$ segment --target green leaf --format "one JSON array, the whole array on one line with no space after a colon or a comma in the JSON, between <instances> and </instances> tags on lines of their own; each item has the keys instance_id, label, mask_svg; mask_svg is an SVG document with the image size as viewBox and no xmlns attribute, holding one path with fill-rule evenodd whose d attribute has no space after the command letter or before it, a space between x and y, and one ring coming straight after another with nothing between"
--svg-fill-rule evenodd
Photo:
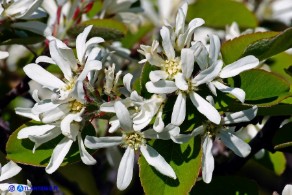
<instances>
[{"instance_id":1,"label":"green leaf","mask_svg":"<svg viewBox=\"0 0 292 195\"><path fill-rule=\"evenodd\" d=\"M285 170L286 166L286 160L284 154L281 152L277 152L273 153L266 151L264 151L264 156L261 158L255 160L267 168L271 170L276 173L276 174L280 176Z\"/></svg>"},{"instance_id":2,"label":"green leaf","mask_svg":"<svg viewBox=\"0 0 292 195\"><path fill-rule=\"evenodd\" d=\"M156 69L155 66L151 65L147 62L148 63L145 63L142 69L141 76L140 75L140 80L139 87L137 87L137 92L141 94L144 98L150 98L152 94L149 93L146 88L146 84L149 80L150 82L149 76L150 72Z\"/></svg>"},{"instance_id":3,"label":"green leaf","mask_svg":"<svg viewBox=\"0 0 292 195\"><path fill-rule=\"evenodd\" d=\"M28 31L22 30L16 30L15 28L13 32L12 30L5 28L0 28L0 45L8 45L15 44L26 45L35 44L44 41L45 39L44 37L33 33Z\"/></svg>"},{"instance_id":4,"label":"green leaf","mask_svg":"<svg viewBox=\"0 0 292 195\"><path fill-rule=\"evenodd\" d=\"M253 28L257 27L257 20L254 14L250 11L247 8L243 3L236 2L231 0L198 0L193 4L189 5L189 10L187 16L188 22L194 18L203 18L205 21L207 26L218 28L225 29L226 25L230 25L233 22L237 22L241 28Z\"/></svg>"},{"instance_id":5,"label":"green leaf","mask_svg":"<svg viewBox=\"0 0 292 195\"><path fill-rule=\"evenodd\" d=\"M263 70L257 69L253 69L240 74L240 79L235 78L235 85L245 91L246 95L246 103L263 104L272 103L276 100L278 104L282 100L284 100L280 98L286 98L290 95L289 90L290 90L290 86L288 82L282 78L270 72L267 72Z\"/></svg>"},{"instance_id":6,"label":"green leaf","mask_svg":"<svg viewBox=\"0 0 292 195\"><path fill-rule=\"evenodd\" d=\"M261 40L266 40L270 38L272 38L279 34L278 32L256 32L258 33L246 34L248 35L243 35L232 40L226 42L222 44L221 51L223 59L225 64L229 64L239 59L243 56L243 54L248 47L251 44Z\"/></svg>"},{"instance_id":7,"label":"green leaf","mask_svg":"<svg viewBox=\"0 0 292 195\"><path fill-rule=\"evenodd\" d=\"M118 21L110 19L91 19L93 20L88 20L82 23L77 26L72 27L68 32L69 35L75 37L82 32L83 32L84 28L90 25L94 25L89 35L89 37L95 37L95 36L104 38L106 40L118 40L124 37L127 33L127 27L122 23Z\"/></svg>"},{"instance_id":8,"label":"green leaf","mask_svg":"<svg viewBox=\"0 0 292 195\"><path fill-rule=\"evenodd\" d=\"M292 84L292 63L292 55L289 54L285 52L283 52L279 54L274 56L268 61L267 60L267 65L268 63L271 70L271 71L283 77L284 78ZM290 73L289 70L289 69L291 69Z\"/></svg>"},{"instance_id":9,"label":"green leaf","mask_svg":"<svg viewBox=\"0 0 292 195\"><path fill-rule=\"evenodd\" d=\"M133 48L134 45L139 43L144 36L152 30L153 30L153 25L145 25L141 27L140 27L136 33L129 33L124 37L122 41L121 41L123 46L126 48Z\"/></svg>"},{"instance_id":10,"label":"green leaf","mask_svg":"<svg viewBox=\"0 0 292 195\"><path fill-rule=\"evenodd\" d=\"M17 163L26 164L34 166L46 166L50 160L53 150L56 146L64 137L62 134L54 139L41 145L33 154L32 150L34 146L34 143L28 139L17 139L17 135L20 130L26 127L36 125L41 125L39 122L31 121L21 126L10 136L8 141L6 145L7 159L12 160ZM63 161L62 166L71 163L80 161L80 157L78 145L77 141L73 143L69 152ZM87 125L82 131L82 136L89 135L95 135L95 131L92 125Z\"/></svg>"},{"instance_id":11,"label":"green leaf","mask_svg":"<svg viewBox=\"0 0 292 195\"><path fill-rule=\"evenodd\" d=\"M260 40L248 46L242 56L253 55L257 57L260 60L266 59L272 56L282 52L292 47L292 38L291 40L292 32L292 28L289 28L284 31L278 35L272 38Z\"/></svg>"},{"instance_id":12,"label":"green leaf","mask_svg":"<svg viewBox=\"0 0 292 195\"><path fill-rule=\"evenodd\" d=\"M292 122L286 124L281 128L277 131L273 139L273 145L275 150L286 152L292 152Z\"/></svg>"},{"instance_id":13,"label":"green leaf","mask_svg":"<svg viewBox=\"0 0 292 195\"><path fill-rule=\"evenodd\" d=\"M184 144L180 145L176 144L171 141L156 140L152 145L165 159L171 166L174 170L178 178L175 180L161 174L148 164L143 156L140 156L139 160L140 172L140 178L145 194L150 195L166 195L187 194L195 183L198 176L200 170L201 164L202 153L200 147L200 139L198 136L196 139L192 139L188 142Z\"/></svg>"},{"instance_id":14,"label":"green leaf","mask_svg":"<svg viewBox=\"0 0 292 195\"><path fill-rule=\"evenodd\" d=\"M103 7L101 0L95 0L91 9L87 14L87 15L91 20L94 16L98 15L96 14L102 10L102 5Z\"/></svg>"},{"instance_id":15,"label":"green leaf","mask_svg":"<svg viewBox=\"0 0 292 195\"><path fill-rule=\"evenodd\" d=\"M199 194L208 195L220 194L231 195L255 195L259 194L258 192L257 185L255 182L246 178L234 176L216 176L218 177L213 177L211 183L209 184L204 183L203 181L199 181L192 190L190 194L191 195L201 195Z\"/></svg>"},{"instance_id":16,"label":"green leaf","mask_svg":"<svg viewBox=\"0 0 292 195\"><path fill-rule=\"evenodd\" d=\"M242 57L249 55L253 55L260 60L266 59L284 51L292 47L292 39L290 38L292 35L292 27L280 33L274 32L267 32L255 33L241 36L237 38L230 41L225 42L222 46L221 50L223 57L225 63L228 64L237 60Z\"/></svg>"}]
</instances>

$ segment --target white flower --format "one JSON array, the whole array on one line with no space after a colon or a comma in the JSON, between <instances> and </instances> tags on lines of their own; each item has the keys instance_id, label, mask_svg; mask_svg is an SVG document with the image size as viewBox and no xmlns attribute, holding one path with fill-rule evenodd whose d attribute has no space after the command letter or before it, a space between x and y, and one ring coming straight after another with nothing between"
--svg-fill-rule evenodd
<instances>
[{"instance_id":1,"label":"white flower","mask_svg":"<svg viewBox=\"0 0 292 195\"><path fill-rule=\"evenodd\" d=\"M97 48L93 48L96 44L105 41L101 38L97 37L92 38L86 42L86 39L92 27L93 26L88 26L82 33L78 35L76 42L76 46L78 61L76 60L72 49L65 44L59 40L53 37L49 37L50 41L50 50L51 58L45 56L41 56L37 58L36 63L43 62L58 65L63 73L65 78L65 82L55 76L37 64L30 64L25 66L24 70L27 76L46 87L59 94L53 98L59 100L64 100L73 96L77 98L83 93L83 87L78 87L78 82L82 82L86 77L90 71L95 70L100 70L102 67L101 62L95 59L98 54L100 50ZM82 71L80 74L79 72L81 67Z\"/></svg>"},{"instance_id":2,"label":"white flower","mask_svg":"<svg viewBox=\"0 0 292 195\"><path fill-rule=\"evenodd\" d=\"M114 18L120 21L121 21L128 26L131 31L134 32L138 30L137 27L140 23L140 19L139 16L135 13L143 11L142 10L136 7L132 8L131 5L138 1L136 0L106 0L108 1L104 1L103 6L101 13L99 17L102 18L110 17L114 16Z\"/></svg>"},{"instance_id":3,"label":"white flower","mask_svg":"<svg viewBox=\"0 0 292 195\"><path fill-rule=\"evenodd\" d=\"M170 139L170 133L166 132L159 134L152 130L147 130L142 132L133 130L133 122L131 118L130 114L125 105L121 101L116 101L114 105L117 117L120 123L122 130L123 136L102 137L96 138L98 137L87 136L85 139L85 146L92 149L96 149L110 147L120 145L125 146L126 150L121 160L118 170L117 181L117 185L118 189L123 190L127 188L130 183L132 179L134 162L135 152L139 149L143 156L145 157L146 161L158 171L163 174L176 180L176 175L171 167L165 160L155 149L150 146L146 144L146 138L152 139L161 136L161 139Z\"/></svg>"},{"instance_id":4,"label":"white flower","mask_svg":"<svg viewBox=\"0 0 292 195\"><path fill-rule=\"evenodd\" d=\"M132 91L131 83L133 76L129 73L123 77L123 82L125 87L127 91L122 91L126 96L130 96L125 99L120 100L127 108L131 108L130 113L131 111L131 116L133 120L133 126L134 130L141 130L147 126L151 121L156 114L155 121L153 127L155 131L160 132L164 129L164 123L162 119L162 114L163 104L166 99L164 95L155 95L157 94L152 95L150 99L146 99L140 96L136 91ZM105 112L115 113L114 105L115 101L111 101L113 102L109 102L103 103L100 107L100 111ZM111 126L108 132L112 133L120 127L120 123L116 116L115 116L110 119L109 123Z\"/></svg>"},{"instance_id":5,"label":"white flower","mask_svg":"<svg viewBox=\"0 0 292 195\"><path fill-rule=\"evenodd\" d=\"M0 163L0 182L1 182L15 176L16 175L21 171L21 167L20 167L15 163L12 161L10 161L2 167ZM15 188L15 190L17 186L21 184L2 183L0 185L0 193L3 194L15 194L15 193L9 191L9 186L13 185ZM21 194L26 195L24 194L29 194L32 192L28 191L25 191L27 192L18 192L17 194ZM26 187L30 187L31 185L29 181L27 179L28 186Z\"/></svg>"},{"instance_id":6,"label":"white flower","mask_svg":"<svg viewBox=\"0 0 292 195\"><path fill-rule=\"evenodd\" d=\"M192 75L194 67L195 59L200 54L202 44L198 43L191 48L186 48L181 50L181 72L178 72L174 77L176 81L165 80L161 79L155 82L152 80L146 83L146 87L148 92L152 93L165 94L172 93L177 91L178 95L174 107L172 114L171 123L178 126L181 125L185 118L186 114L186 95L190 95L189 96L192 102L199 112L206 116L209 120L216 124L220 123L221 118L217 110L208 102L197 93L199 86L206 83L205 78L209 76L203 71L194 77ZM150 76L151 80L151 78L151 71Z\"/></svg>"},{"instance_id":7,"label":"white flower","mask_svg":"<svg viewBox=\"0 0 292 195\"><path fill-rule=\"evenodd\" d=\"M210 35L210 45L209 52L203 47L202 51L198 57L197 62L200 67L202 71L200 74L201 79L198 77L199 82L206 83L213 94L217 96L216 89L217 89L225 93L229 93L236 97L239 101L244 102L245 98L245 93L242 89L238 88L232 88L224 85L222 79L233 77L243 72L254 68L259 65L259 60L255 57L251 55L242 58L230 64L223 67L223 61L219 59L220 47L220 41L217 35Z\"/></svg>"},{"instance_id":8,"label":"white flower","mask_svg":"<svg viewBox=\"0 0 292 195\"><path fill-rule=\"evenodd\" d=\"M153 2L149 0L141 0L141 7L142 7L147 18L154 24L159 27L162 27L160 26L164 24L162 23L166 20L171 23L173 23L175 19L176 14L178 6L185 0L158 0L157 3L158 13L154 6Z\"/></svg>"},{"instance_id":9,"label":"white flower","mask_svg":"<svg viewBox=\"0 0 292 195\"><path fill-rule=\"evenodd\" d=\"M184 3L178 11L177 17L176 18L176 22L174 27L167 23L165 27L162 27L161 31L160 31L163 42L161 43L164 45L170 46L171 43L171 48L168 49L170 49L174 48L176 51L180 51L182 48L186 47L190 47L190 44L193 38L194 33L195 29L201 26L205 23L203 19L199 18L196 18L190 21L187 27L185 25L185 21L187 13L188 8L188 4Z\"/></svg>"},{"instance_id":10,"label":"white flower","mask_svg":"<svg viewBox=\"0 0 292 195\"><path fill-rule=\"evenodd\" d=\"M202 166L202 175L204 182L209 183L211 182L213 170L214 170L214 158L211 151L213 144L213 139L218 138L229 148L237 155L241 157L246 157L250 153L251 149L249 145L235 135L234 131L235 127L231 127L230 125L237 123L250 121L255 117L258 110L256 106L249 109L233 113L228 113L221 121L220 125L213 124L215 123L208 122L197 128L191 133L191 136L202 135L202 147L203 151Z\"/></svg>"},{"instance_id":11,"label":"white flower","mask_svg":"<svg viewBox=\"0 0 292 195\"><path fill-rule=\"evenodd\" d=\"M72 49L68 47L62 42L56 38L50 37L50 50L51 58L44 56L40 56L36 61L37 63L42 62L58 65L64 75L64 81L49 72L37 64L30 64L24 67L24 70L29 77L52 91L51 99L40 100L37 91L34 90L33 97L37 103L30 109L17 108L16 113L31 118L46 124L44 125L27 127L21 130L18 135L18 139L30 138L35 144L33 151L42 144L56 137L62 133L65 137L58 144L54 150L51 158L46 170L48 173L52 173L60 166L74 141L78 140L79 149L82 161L86 164L95 164L96 162L85 149L81 136L82 124L82 116L85 110L85 93L83 87L83 82L87 76L90 82L91 76L89 73L92 71L99 71L102 67L101 62L95 59L99 56L100 49L95 47L97 43L103 42L103 38L94 37L86 41L88 34L93 26L89 26L77 37L76 44L77 56L78 60L76 60Z\"/></svg>"},{"instance_id":12,"label":"white flower","mask_svg":"<svg viewBox=\"0 0 292 195\"><path fill-rule=\"evenodd\" d=\"M34 19L44 17L46 16L46 13L39 9L38 9L40 6L43 0L3 0L1 4L0 5L0 15L5 16L3 17L8 17L12 19Z\"/></svg>"},{"instance_id":13,"label":"white flower","mask_svg":"<svg viewBox=\"0 0 292 195\"><path fill-rule=\"evenodd\" d=\"M90 165L94 164L97 162L85 149L81 135L81 126L78 122L74 121L79 116L69 115L68 120L73 120L67 124L70 125L65 127L70 133L70 136L66 136L58 143L53 151L52 155L48 164L46 168L46 172L50 174L57 170L62 163L65 157L69 151L73 143L77 138L81 159L85 164ZM37 125L32 126L24 128L18 133L17 138L20 139L25 139L29 138L33 142L35 143L33 150L33 152L39 147L43 144L57 137L62 134L61 126L65 124L56 123L55 124Z\"/></svg>"}]
</instances>

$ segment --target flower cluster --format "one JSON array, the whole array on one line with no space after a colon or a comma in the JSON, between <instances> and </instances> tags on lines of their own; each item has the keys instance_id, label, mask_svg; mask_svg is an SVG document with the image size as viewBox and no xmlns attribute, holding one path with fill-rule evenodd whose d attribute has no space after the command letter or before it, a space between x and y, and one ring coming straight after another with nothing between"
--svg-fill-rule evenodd
<instances>
[{"instance_id":1,"label":"flower cluster","mask_svg":"<svg viewBox=\"0 0 292 195\"><path fill-rule=\"evenodd\" d=\"M210 45L205 45L195 39L195 31L204 24L204 20L200 18L195 18L186 25L185 21L188 8L188 4L184 3L178 11L175 24L167 24L161 28L160 32L162 43L154 40L151 46L142 45L138 51L146 58L139 63L147 63L154 67L150 73L148 82L145 84L148 94L147 98L140 94L133 84L134 76L129 73L124 75L118 64L112 62L111 54L101 44L105 41L99 37L93 37L87 40L92 26L86 27L76 40L76 58L72 49L56 37L48 36L50 57L46 56L39 56L34 63L24 66L24 72L29 77L51 92L48 98L40 98L39 92L35 89L32 96L36 102L32 108L16 108L17 114L29 117L41 123L40 125L25 127L18 132L18 139L29 139L35 143L33 150L34 151L43 144L61 136L61 140L55 147L46 169L46 173L52 173L57 170L64 160L74 142L78 142L81 160L88 165L96 164L96 159L84 148L96 149L121 146L125 151L120 163L117 176L117 187L121 190L126 189L131 183L135 158L135 153L141 153L149 164L162 174L176 180L177 175L169 163L147 141L152 140L170 140L179 144L184 143L196 136L201 136L203 152L202 178L207 184L211 181L214 165L214 160L211 150L214 139L219 139L238 156L245 157L250 153L250 146L235 135L233 125L237 123L250 121L256 116L257 110L256 106L249 109L233 113L220 112L216 107L217 99L217 93L225 93L243 103L245 99L245 93L242 89L229 86L226 79L233 77L245 71L255 68L259 65L259 60L253 56L246 56L230 64L225 64L220 55L220 40L218 36L209 34ZM86 134L85 127L91 124L94 119L103 118L104 115L109 119L110 126L104 136L92 136ZM198 111L198 115L203 118L202 125L190 131L182 130L181 126L187 119L188 98L193 105L189 106ZM133 1L120 4L105 4L104 15L111 14L109 7L113 7L118 11L128 10ZM176 98L171 113L170 121L166 120L167 111L165 109L165 105L172 97ZM45 64L57 65L61 73L57 76L49 72L44 68ZM123 85L119 82L121 77ZM96 110L91 110L93 105Z\"/></svg>"}]
</instances>

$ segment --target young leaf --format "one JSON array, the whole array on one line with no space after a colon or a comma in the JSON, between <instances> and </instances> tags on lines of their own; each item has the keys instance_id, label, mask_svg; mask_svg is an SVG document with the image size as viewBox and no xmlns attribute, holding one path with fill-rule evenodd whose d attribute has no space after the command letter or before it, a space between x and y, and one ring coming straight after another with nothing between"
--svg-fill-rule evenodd
<instances>
[{"instance_id":1,"label":"young leaf","mask_svg":"<svg viewBox=\"0 0 292 195\"><path fill-rule=\"evenodd\" d=\"M34 143L28 139L17 139L17 135L20 130L28 126L40 125L40 122L31 121L21 126L10 136L8 141L6 145L7 159L12 160L17 163L26 164L34 166L46 166L50 160L53 150L56 146L61 140L65 136L61 135L50 141L41 145L38 149L36 149L35 153L31 152L34 146ZM62 166L71 163L81 161L80 157L77 140L71 148L69 152L63 161ZM95 131L92 125L87 125L82 132L83 136L91 134L91 135L95 135Z\"/></svg>"},{"instance_id":2,"label":"young leaf","mask_svg":"<svg viewBox=\"0 0 292 195\"><path fill-rule=\"evenodd\" d=\"M189 5L189 9L187 17L189 21L194 18L203 18L205 21L207 26L218 28L225 29L226 25L230 25L234 21L238 23L241 28L255 28L257 25L257 20L254 14L249 10L247 8L243 3L236 2L231 0L198 0L193 4Z\"/></svg>"},{"instance_id":3,"label":"young leaf","mask_svg":"<svg viewBox=\"0 0 292 195\"><path fill-rule=\"evenodd\" d=\"M222 56L225 63L225 64L229 64L241 58L241 57L248 46L251 45L251 44L264 39L268 39L274 37L280 33L276 32L258 32L256 33L255 33L244 35L241 36L226 42L222 44L221 49Z\"/></svg>"},{"instance_id":4,"label":"young leaf","mask_svg":"<svg viewBox=\"0 0 292 195\"><path fill-rule=\"evenodd\" d=\"M221 49L222 54L225 64L231 63L242 57L249 55L253 55L260 60L266 59L284 51L292 47L292 41L290 38L292 35L292 27L280 33L276 32L265 32L255 33L244 35L230 41L225 42L222 46Z\"/></svg>"},{"instance_id":5,"label":"young leaf","mask_svg":"<svg viewBox=\"0 0 292 195\"><path fill-rule=\"evenodd\" d=\"M137 91L139 94L139 91L141 95L146 98L150 98L152 94L149 93L146 88L146 84L149 80L150 82L149 75L152 70L155 70L155 66L148 64L150 63L145 63L142 69L141 76L140 75L140 80L139 87L137 87Z\"/></svg>"},{"instance_id":6,"label":"young leaf","mask_svg":"<svg viewBox=\"0 0 292 195\"><path fill-rule=\"evenodd\" d=\"M169 163L176 173L177 179L175 180L161 174L148 164L143 156L140 156L139 160L140 172L140 179L145 193L149 195L154 195L158 194L162 195L177 194L187 194L195 183L200 171L202 154L200 147L200 139L198 136L196 139L192 139L188 142L184 144L180 145L176 144L171 141L166 141L156 140L152 145L165 159Z\"/></svg>"}]
</instances>

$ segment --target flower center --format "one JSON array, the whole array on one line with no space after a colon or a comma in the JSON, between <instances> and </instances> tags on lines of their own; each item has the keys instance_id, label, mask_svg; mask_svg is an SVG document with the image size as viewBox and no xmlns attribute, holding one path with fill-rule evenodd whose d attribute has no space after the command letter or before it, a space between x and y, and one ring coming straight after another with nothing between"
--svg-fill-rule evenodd
<instances>
[{"instance_id":1,"label":"flower center","mask_svg":"<svg viewBox=\"0 0 292 195\"><path fill-rule=\"evenodd\" d=\"M181 72L181 68L180 59L178 58L174 58L176 59L166 60L164 63L164 70L168 75L170 78L174 78L174 77L177 73Z\"/></svg>"},{"instance_id":2,"label":"flower center","mask_svg":"<svg viewBox=\"0 0 292 195\"><path fill-rule=\"evenodd\" d=\"M60 99L64 100L65 99L69 96L72 91L73 90L76 83L75 79L70 80L72 81L67 82L65 86L61 88L57 91L59 93Z\"/></svg>"},{"instance_id":3,"label":"flower center","mask_svg":"<svg viewBox=\"0 0 292 195\"><path fill-rule=\"evenodd\" d=\"M188 92L198 91L198 87L193 83L192 84L192 80L190 78L187 82L188 84L188 88L187 92L190 93Z\"/></svg>"},{"instance_id":4,"label":"flower center","mask_svg":"<svg viewBox=\"0 0 292 195\"><path fill-rule=\"evenodd\" d=\"M208 123L204 124L205 127L205 131L209 137L214 137L218 134L220 129L221 129L221 126L219 125L217 125L211 122L206 122Z\"/></svg>"},{"instance_id":5,"label":"flower center","mask_svg":"<svg viewBox=\"0 0 292 195\"><path fill-rule=\"evenodd\" d=\"M138 150L140 146L145 144L146 142L145 138L144 137L141 133L137 132L133 132L125 134L123 136L123 147L127 147L128 146L132 148L133 149Z\"/></svg>"},{"instance_id":6,"label":"flower center","mask_svg":"<svg viewBox=\"0 0 292 195\"><path fill-rule=\"evenodd\" d=\"M74 100L71 104L71 111L78 112L82 110L83 106L83 104L76 100Z\"/></svg>"}]
</instances>

